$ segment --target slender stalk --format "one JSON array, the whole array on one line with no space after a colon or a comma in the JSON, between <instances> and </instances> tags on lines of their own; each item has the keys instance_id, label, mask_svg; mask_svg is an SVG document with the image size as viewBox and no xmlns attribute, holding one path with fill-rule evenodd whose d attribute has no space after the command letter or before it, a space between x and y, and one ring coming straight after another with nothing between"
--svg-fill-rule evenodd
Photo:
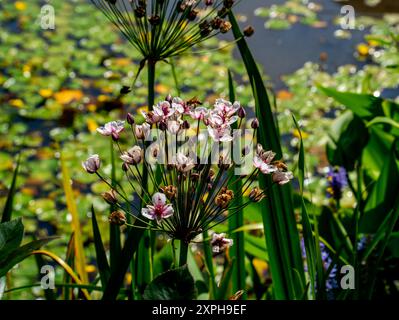
<instances>
[{"instance_id":1,"label":"slender stalk","mask_svg":"<svg viewBox=\"0 0 399 320\"><path fill-rule=\"evenodd\" d=\"M150 230L146 230L140 240L140 242L137 255L136 256L137 261L136 278L137 287L142 290L153 278L153 269L152 271L153 261L152 238L153 236ZM155 95L155 70L156 61L153 59L148 59L147 63L148 81L148 107L150 108L154 105ZM148 197L145 191L148 191L149 173L148 167L145 165L143 165L143 169L141 177L142 187L142 193L141 198L144 199ZM141 207L145 206L145 201L141 200ZM144 142L145 146L148 143Z\"/></svg>"},{"instance_id":2,"label":"slender stalk","mask_svg":"<svg viewBox=\"0 0 399 320\"><path fill-rule=\"evenodd\" d=\"M188 243L182 240L180 242L179 262L179 265L180 267L186 264L187 264L188 248Z\"/></svg>"}]
</instances>

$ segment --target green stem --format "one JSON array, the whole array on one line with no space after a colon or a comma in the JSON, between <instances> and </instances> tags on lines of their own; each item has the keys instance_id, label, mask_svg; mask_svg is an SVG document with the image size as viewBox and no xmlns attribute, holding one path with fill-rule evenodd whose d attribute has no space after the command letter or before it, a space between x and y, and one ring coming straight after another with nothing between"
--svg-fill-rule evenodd
<instances>
[{"instance_id":1,"label":"green stem","mask_svg":"<svg viewBox=\"0 0 399 320\"><path fill-rule=\"evenodd\" d=\"M150 230L145 230L141 238L136 256L136 263L137 267L135 280L140 291L143 291L145 287L153 278L153 261L152 238L153 236ZM152 59L147 59L148 85L148 108L151 109L154 104L155 96L155 69L156 61ZM149 192L149 187L148 183L149 174L147 166L144 165L142 173L142 191L140 207L145 206L145 201L149 199L146 191ZM145 147L147 147L149 143L145 141Z\"/></svg>"},{"instance_id":2,"label":"green stem","mask_svg":"<svg viewBox=\"0 0 399 320\"><path fill-rule=\"evenodd\" d=\"M180 267L186 264L187 264L188 248L189 244L184 241L180 241L180 245L179 260L179 265Z\"/></svg>"}]
</instances>

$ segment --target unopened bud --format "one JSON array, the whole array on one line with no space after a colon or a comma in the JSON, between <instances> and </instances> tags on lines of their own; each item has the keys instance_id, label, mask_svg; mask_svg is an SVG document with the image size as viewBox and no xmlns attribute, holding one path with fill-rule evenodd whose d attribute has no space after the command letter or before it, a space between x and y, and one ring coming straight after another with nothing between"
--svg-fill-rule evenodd
<instances>
[{"instance_id":1,"label":"unopened bud","mask_svg":"<svg viewBox=\"0 0 399 320\"><path fill-rule=\"evenodd\" d=\"M254 34L255 30L252 26L247 26L244 30L243 32L246 37L250 37Z\"/></svg>"},{"instance_id":2,"label":"unopened bud","mask_svg":"<svg viewBox=\"0 0 399 320\"><path fill-rule=\"evenodd\" d=\"M244 108L242 107L240 107L237 112L238 117L241 118L245 118L246 114L246 112Z\"/></svg>"},{"instance_id":3,"label":"unopened bud","mask_svg":"<svg viewBox=\"0 0 399 320\"><path fill-rule=\"evenodd\" d=\"M256 118L252 121L251 126L252 129L257 129L259 126L259 120Z\"/></svg>"},{"instance_id":4,"label":"unopened bud","mask_svg":"<svg viewBox=\"0 0 399 320\"><path fill-rule=\"evenodd\" d=\"M126 217L124 213L119 211L113 211L109 217L109 222L112 224L116 225L121 226L125 224L126 224Z\"/></svg>"},{"instance_id":5,"label":"unopened bud","mask_svg":"<svg viewBox=\"0 0 399 320\"><path fill-rule=\"evenodd\" d=\"M134 118L132 114L128 113L126 119L127 117L127 120L128 124L133 125L135 122Z\"/></svg>"},{"instance_id":6,"label":"unopened bud","mask_svg":"<svg viewBox=\"0 0 399 320\"><path fill-rule=\"evenodd\" d=\"M115 204L117 203L117 199L115 190L111 189L112 190L103 193L102 196L105 201L109 204Z\"/></svg>"}]
</instances>

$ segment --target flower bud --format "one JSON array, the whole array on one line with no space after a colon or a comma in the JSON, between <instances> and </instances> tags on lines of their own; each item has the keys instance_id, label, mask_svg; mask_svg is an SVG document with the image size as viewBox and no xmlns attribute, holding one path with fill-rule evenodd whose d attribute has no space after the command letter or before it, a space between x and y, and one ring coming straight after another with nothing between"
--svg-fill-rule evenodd
<instances>
[{"instance_id":1,"label":"flower bud","mask_svg":"<svg viewBox=\"0 0 399 320\"><path fill-rule=\"evenodd\" d=\"M173 98L169 93L165 98L165 101L170 102L168 103L172 104Z\"/></svg>"},{"instance_id":2,"label":"flower bud","mask_svg":"<svg viewBox=\"0 0 399 320\"><path fill-rule=\"evenodd\" d=\"M117 203L117 199L115 190L111 189L112 190L103 193L102 196L105 201L109 204L115 204Z\"/></svg>"},{"instance_id":3,"label":"flower bud","mask_svg":"<svg viewBox=\"0 0 399 320\"><path fill-rule=\"evenodd\" d=\"M190 11L187 18L188 18L189 21L194 21L198 15L199 11L196 9L194 9Z\"/></svg>"},{"instance_id":4,"label":"flower bud","mask_svg":"<svg viewBox=\"0 0 399 320\"><path fill-rule=\"evenodd\" d=\"M220 28L221 33L227 33L232 27L231 23L228 21L223 21Z\"/></svg>"},{"instance_id":5,"label":"flower bud","mask_svg":"<svg viewBox=\"0 0 399 320\"><path fill-rule=\"evenodd\" d=\"M120 226L121 226L127 223L126 217L124 213L119 211L113 211L109 217L109 222L112 224Z\"/></svg>"},{"instance_id":6,"label":"flower bud","mask_svg":"<svg viewBox=\"0 0 399 320\"><path fill-rule=\"evenodd\" d=\"M246 112L244 108L242 107L240 107L237 112L238 117L241 118L245 118L246 114Z\"/></svg>"},{"instance_id":7,"label":"flower bud","mask_svg":"<svg viewBox=\"0 0 399 320\"><path fill-rule=\"evenodd\" d=\"M265 198L265 195L264 195L262 190L257 187L254 187L251 191L249 195L249 199L254 202L258 202Z\"/></svg>"},{"instance_id":8,"label":"flower bud","mask_svg":"<svg viewBox=\"0 0 399 320\"><path fill-rule=\"evenodd\" d=\"M96 154L91 156L88 159L82 163L83 168L90 174L93 174L97 172L100 167L101 164L99 156Z\"/></svg>"},{"instance_id":9,"label":"flower bud","mask_svg":"<svg viewBox=\"0 0 399 320\"><path fill-rule=\"evenodd\" d=\"M122 165L122 170L125 172L129 171L128 170L128 164L124 163Z\"/></svg>"},{"instance_id":10,"label":"flower bud","mask_svg":"<svg viewBox=\"0 0 399 320\"><path fill-rule=\"evenodd\" d=\"M148 19L151 25L156 26L154 25L159 25L161 19L159 15L154 15L152 16Z\"/></svg>"},{"instance_id":11,"label":"flower bud","mask_svg":"<svg viewBox=\"0 0 399 320\"><path fill-rule=\"evenodd\" d=\"M251 126L252 129L257 129L259 126L259 120L256 118L252 121Z\"/></svg>"},{"instance_id":12,"label":"flower bud","mask_svg":"<svg viewBox=\"0 0 399 320\"><path fill-rule=\"evenodd\" d=\"M190 127L190 123L186 120L185 119L182 125L183 129L189 129Z\"/></svg>"},{"instance_id":13,"label":"flower bud","mask_svg":"<svg viewBox=\"0 0 399 320\"><path fill-rule=\"evenodd\" d=\"M254 34L255 30L252 26L247 26L244 30L243 32L246 37L250 37Z\"/></svg>"},{"instance_id":14,"label":"flower bud","mask_svg":"<svg viewBox=\"0 0 399 320\"><path fill-rule=\"evenodd\" d=\"M163 187L161 189L166 196L169 200L173 200L175 197L177 193L177 188L175 186L171 185Z\"/></svg>"},{"instance_id":15,"label":"flower bud","mask_svg":"<svg viewBox=\"0 0 399 320\"><path fill-rule=\"evenodd\" d=\"M128 113L127 116L127 120L128 124L133 125L135 122L133 115L130 113Z\"/></svg>"}]
</instances>

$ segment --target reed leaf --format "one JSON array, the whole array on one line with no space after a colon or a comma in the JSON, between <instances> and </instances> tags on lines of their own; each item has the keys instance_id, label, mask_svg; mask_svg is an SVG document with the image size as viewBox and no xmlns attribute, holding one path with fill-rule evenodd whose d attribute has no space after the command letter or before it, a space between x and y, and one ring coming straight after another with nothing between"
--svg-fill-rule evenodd
<instances>
[{"instance_id":1,"label":"reed leaf","mask_svg":"<svg viewBox=\"0 0 399 320\"><path fill-rule=\"evenodd\" d=\"M92 217L92 224L94 241L95 247L97 264L101 280L101 282L103 286L108 282L110 275L111 270L110 269L105 251L99 228L98 225L95 212L93 206L91 207Z\"/></svg>"},{"instance_id":2,"label":"reed leaf","mask_svg":"<svg viewBox=\"0 0 399 320\"><path fill-rule=\"evenodd\" d=\"M305 279L300 247L299 236L294 213L292 201L292 188L288 185L277 188L271 188L272 184L271 179L265 176L261 176L259 180L261 188L270 190L268 198L263 200L262 205L264 209L262 212L271 272L273 281L274 295L276 299L298 299L302 297L303 293L301 286ZM261 74L251 53L244 37L240 30L234 14L230 11L229 16L232 25L233 33L235 38L250 80L255 100L256 114L260 122L260 126L258 132L258 142L262 144L266 149L273 150L278 158L282 158L282 151L280 143L280 139L274 119L270 102L268 96ZM297 275L294 270L298 271L299 277L299 282Z\"/></svg>"},{"instance_id":3,"label":"reed leaf","mask_svg":"<svg viewBox=\"0 0 399 320\"><path fill-rule=\"evenodd\" d=\"M85 255L83 244L82 234L78 211L73 192L70 175L65 160L63 153L61 152L60 160L61 164L62 176L62 182L66 198L67 208L72 217L72 221L71 222L74 233L74 244L76 260L75 261L76 269L83 283L88 283L88 276L85 268L86 264L86 260Z\"/></svg>"},{"instance_id":4,"label":"reed leaf","mask_svg":"<svg viewBox=\"0 0 399 320\"><path fill-rule=\"evenodd\" d=\"M5 206L3 210L2 216L1 223L6 222L11 220L12 213L13 209L13 201L15 194L16 188L16 184L20 163L21 155L19 154L17 159L17 163L13 173L13 175L10 187L6 201Z\"/></svg>"}]
</instances>

